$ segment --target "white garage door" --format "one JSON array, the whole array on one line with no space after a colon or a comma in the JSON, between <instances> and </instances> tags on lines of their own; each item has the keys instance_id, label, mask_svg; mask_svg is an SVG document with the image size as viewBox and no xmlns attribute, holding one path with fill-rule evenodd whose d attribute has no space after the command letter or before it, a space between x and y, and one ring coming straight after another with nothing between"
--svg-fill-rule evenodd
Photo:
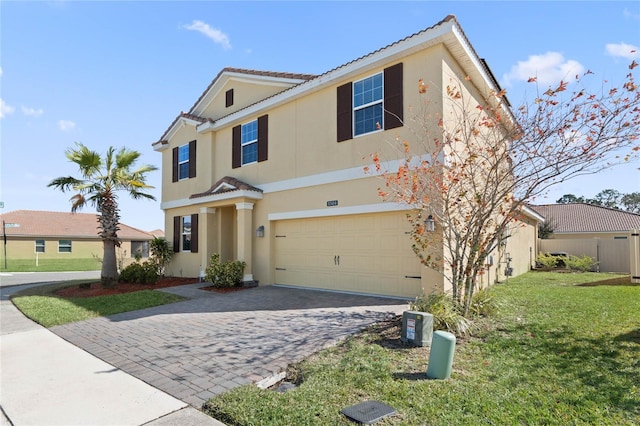
<instances>
[{"instance_id":1,"label":"white garage door","mask_svg":"<svg viewBox=\"0 0 640 426\"><path fill-rule=\"evenodd\" d=\"M381 295L402 296L413 298L421 293L421 266L416 256L411 249L411 242L404 213L387 213L383 214L368 214L278 221L275 227L275 249L276 283L280 284Z\"/></svg>"}]
</instances>

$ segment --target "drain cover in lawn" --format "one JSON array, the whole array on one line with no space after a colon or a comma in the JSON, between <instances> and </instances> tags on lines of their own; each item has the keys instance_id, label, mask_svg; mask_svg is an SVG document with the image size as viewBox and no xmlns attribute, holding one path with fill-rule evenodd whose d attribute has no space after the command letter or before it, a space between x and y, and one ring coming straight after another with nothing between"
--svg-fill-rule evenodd
<instances>
[{"instance_id":1,"label":"drain cover in lawn","mask_svg":"<svg viewBox=\"0 0 640 426\"><path fill-rule=\"evenodd\" d=\"M376 401L367 401L345 408L341 411L344 415L353 420L362 424L373 424L385 417L396 414L395 409L383 403Z\"/></svg>"}]
</instances>

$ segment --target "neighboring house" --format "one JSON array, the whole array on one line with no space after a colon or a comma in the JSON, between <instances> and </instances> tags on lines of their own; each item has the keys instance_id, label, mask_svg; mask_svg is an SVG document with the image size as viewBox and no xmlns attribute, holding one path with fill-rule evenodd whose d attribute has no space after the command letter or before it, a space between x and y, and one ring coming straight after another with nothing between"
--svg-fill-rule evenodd
<instances>
[{"instance_id":1,"label":"neighboring house","mask_svg":"<svg viewBox=\"0 0 640 426\"><path fill-rule=\"evenodd\" d=\"M7 259L37 259L103 258L103 244L98 235L98 218L97 214L23 210L17 210L0 215L4 225L4 235L6 235L6 253ZM118 234L122 241L121 247L117 249L118 256L122 258L133 258L137 252L143 257L149 257L149 241L154 238L151 234L120 223Z\"/></svg>"},{"instance_id":2,"label":"neighboring house","mask_svg":"<svg viewBox=\"0 0 640 426\"><path fill-rule=\"evenodd\" d=\"M156 229L148 232L154 237L160 238L164 238L165 236L165 234L163 230L159 229Z\"/></svg>"},{"instance_id":3,"label":"neighboring house","mask_svg":"<svg viewBox=\"0 0 640 426\"><path fill-rule=\"evenodd\" d=\"M437 88L445 87L452 78L460 81L469 96L481 99L501 90L484 61L478 57L455 18L450 16L434 26L319 75L285 73L226 68L217 75L188 112L181 112L152 148L162 154L162 200L167 237L176 252L167 273L195 277L207 266L211 253L220 253L222 259L246 261L245 280L259 280L260 284L276 284L390 296L411 297L445 286L443 276L422 266L411 249L405 205L383 202L378 195L381 179L364 172L364 166L371 166L371 154L378 152L391 163L399 155L391 143L397 138L416 139L404 115L414 106L420 110L419 79ZM521 226L517 226L501 250L502 255L488 271L492 282L508 265L516 275L529 270L535 248L538 215L531 211ZM442 106L444 97L434 90L434 105ZM506 266L506 253L513 259Z\"/></svg>"},{"instance_id":4,"label":"neighboring house","mask_svg":"<svg viewBox=\"0 0 640 426\"><path fill-rule=\"evenodd\" d=\"M640 263L640 259L632 247L632 240L631 231L640 229L640 215L616 209L582 203L529 206L548 221L553 231L547 239L539 240L539 252L564 252L571 255L580 256L589 256L597 262L598 269L603 272L619 272L628 273Z\"/></svg>"},{"instance_id":5,"label":"neighboring house","mask_svg":"<svg viewBox=\"0 0 640 426\"><path fill-rule=\"evenodd\" d=\"M548 239L598 238L603 239L627 239L630 230L640 229L640 214L637 214L616 209L583 203L532 205L530 207L544 217L550 224L553 232Z\"/></svg>"}]
</instances>

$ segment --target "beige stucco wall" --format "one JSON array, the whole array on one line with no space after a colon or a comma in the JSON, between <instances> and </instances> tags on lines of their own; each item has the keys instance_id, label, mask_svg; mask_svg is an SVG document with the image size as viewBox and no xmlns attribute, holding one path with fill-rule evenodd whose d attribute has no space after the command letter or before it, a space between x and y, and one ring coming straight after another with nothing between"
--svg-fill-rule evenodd
<instances>
[{"instance_id":1,"label":"beige stucco wall","mask_svg":"<svg viewBox=\"0 0 640 426\"><path fill-rule=\"evenodd\" d=\"M593 239L597 238L602 239L613 239L616 237L628 237L629 233L627 230L622 232L614 232L580 233L552 233L549 237L549 239Z\"/></svg>"},{"instance_id":2,"label":"beige stucco wall","mask_svg":"<svg viewBox=\"0 0 640 426\"><path fill-rule=\"evenodd\" d=\"M364 174L363 167L372 164L371 155L376 152L384 162L399 158L396 139L410 141L414 154L426 153L419 125L410 124L428 110L432 114L442 113L442 99L436 96L441 93L444 78L462 73L453 58L441 44L341 80L306 96L238 120L207 134L197 134L194 126L186 123L173 133L162 155L163 180L162 185L162 201L165 206L165 230L169 241L173 240L173 217L199 213L199 253L175 253L167 272L171 275L196 277L206 266L210 256L215 250L233 258L242 249L237 241L237 216L236 203L252 203L251 218L251 274L262 284L272 284L275 278L274 252L275 226L282 216L304 218L353 212L374 213L385 208L377 190L385 184L381 179ZM398 62L403 62L405 126L392 130L369 133L340 143L336 142L336 88L342 84L370 76ZM268 160L232 170L232 127L255 119L264 114L269 116ZM230 176L264 189L262 199L256 200L244 197L220 201L188 200L189 195L205 191L222 176ZM197 178L171 183L172 149L192 140L197 140ZM449 289L441 274L424 268L421 282L426 292L435 287ZM221 96L203 116L220 114L225 90L234 86L235 96L242 96L244 88L230 80L220 92ZM431 97L428 109L417 89L419 78L429 84ZM515 250L521 251L531 233L522 230L511 242ZM527 271L519 255L513 266L516 273ZM265 238L255 238L255 231L260 225L265 227ZM479 93L475 87L469 87L466 91L470 96ZM326 207L329 200L337 200L338 206ZM495 273L500 266L496 257ZM472 85L461 78L462 85Z\"/></svg>"},{"instance_id":3,"label":"beige stucco wall","mask_svg":"<svg viewBox=\"0 0 640 426\"><path fill-rule=\"evenodd\" d=\"M60 240L67 240L70 238L52 238L12 237L8 236L7 241L7 259L36 259L35 244L36 240L45 240L45 253L37 253L38 259L68 259L103 258L103 244L101 240L97 239L72 239L72 252L58 252L58 244ZM117 258L126 260L125 267L128 262L133 261L131 245L131 240L123 240L121 246L116 249ZM4 248L1 255L4 259Z\"/></svg>"},{"instance_id":4,"label":"beige stucco wall","mask_svg":"<svg viewBox=\"0 0 640 426\"><path fill-rule=\"evenodd\" d=\"M62 253L58 252L58 241L71 239L66 237L60 238L42 238L20 237L8 237L7 239L7 259L36 259L35 244L36 239L45 239L45 253L38 253L38 259L58 259L81 258L91 258L95 256L102 257L102 241L98 239L90 239L84 240L72 239L72 253L64 252Z\"/></svg>"}]
</instances>

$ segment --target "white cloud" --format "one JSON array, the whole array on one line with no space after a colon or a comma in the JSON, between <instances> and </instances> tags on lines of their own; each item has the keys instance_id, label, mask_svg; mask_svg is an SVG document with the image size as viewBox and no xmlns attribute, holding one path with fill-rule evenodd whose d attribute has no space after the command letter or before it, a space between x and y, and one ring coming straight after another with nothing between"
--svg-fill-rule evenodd
<instances>
[{"instance_id":1,"label":"white cloud","mask_svg":"<svg viewBox=\"0 0 640 426\"><path fill-rule=\"evenodd\" d=\"M623 11L624 16L627 18L636 19L636 20L640 20L640 15L639 13L635 13L625 8Z\"/></svg>"},{"instance_id":2,"label":"white cloud","mask_svg":"<svg viewBox=\"0 0 640 426\"><path fill-rule=\"evenodd\" d=\"M221 45L224 50L228 50L232 48L230 42L228 35L224 33L220 30L212 27L204 22L198 20L194 20L191 25L184 25L183 28L190 30L199 32L212 40L217 44Z\"/></svg>"},{"instance_id":3,"label":"white cloud","mask_svg":"<svg viewBox=\"0 0 640 426\"><path fill-rule=\"evenodd\" d=\"M22 106L21 105L21 109L24 115L29 116L37 117L41 116L44 112L41 108L38 109Z\"/></svg>"},{"instance_id":4,"label":"white cloud","mask_svg":"<svg viewBox=\"0 0 640 426\"><path fill-rule=\"evenodd\" d=\"M0 99L0 119L6 117L6 116L11 114L15 111L15 107L14 107L10 105L6 104L4 100Z\"/></svg>"},{"instance_id":5,"label":"white cloud","mask_svg":"<svg viewBox=\"0 0 640 426\"><path fill-rule=\"evenodd\" d=\"M577 74L581 74L586 70L580 63L574 60L567 60L560 52L548 52L541 55L532 55L525 61L518 61L517 65L512 66L511 70L502 77L506 85L510 85L512 81L527 81L533 77L537 77L537 82L543 86L558 84L562 80L566 81Z\"/></svg>"},{"instance_id":6,"label":"white cloud","mask_svg":"<svg viewBox=\"0 0 640 426\"><path fill-rule=\"evenodd\" d=\"M76 123L72 121L68 120L59 120L58 122L58 126L60 130L65 131L70 131L74 129L76 125Z\"/></svg>"},{"instance_id":7,"label":"white cloud","mask_svg":"<svg viewBox=\"0 0 640 426\"><path fill-rule=\"evenodd\" d=\"M625 43L621 43L613 44L615 43L606 44L606 51L610 56L617 57L621 57L630 60L636 59L640 57L639 47L637 46Z\"/></svg>"}]
</instances>

